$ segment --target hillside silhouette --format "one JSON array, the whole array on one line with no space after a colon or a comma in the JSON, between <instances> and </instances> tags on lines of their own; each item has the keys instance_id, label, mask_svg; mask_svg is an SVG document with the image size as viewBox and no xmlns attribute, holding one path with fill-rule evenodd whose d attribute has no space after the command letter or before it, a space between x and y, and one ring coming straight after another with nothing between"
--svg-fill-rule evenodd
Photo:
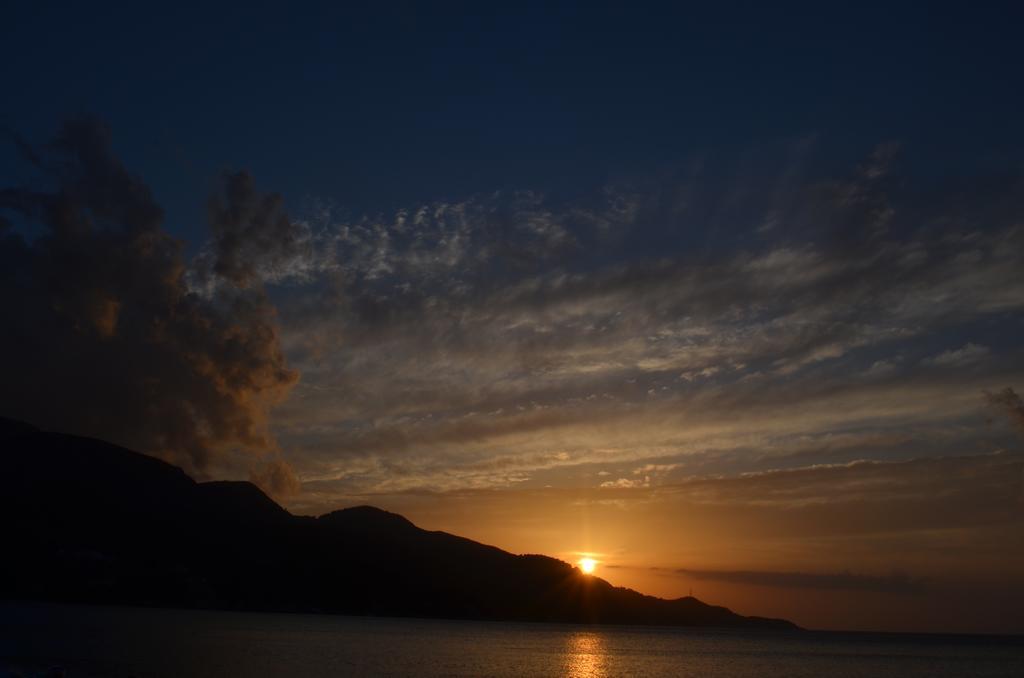
<instances>
[{"instance_id":1,"label":"hillside silhouette","mask_svg":"<svg viewBox=\"0 0 1024 678\"><path fill-rule=\"evenodd\" d=\"M6 482L0 501L7 553L0 561L0 598L106 604L498 620L767 628L796 628L788 621L743 616L689 597L668 601L612 585L559 560L539 555L518 555L443 532L421 530L402 516L364 505L313 517L291 515L250 482L196 482L174 465L98 440L40 431L19 422L0 420L0 473Z\"/></svg>"}]
</instances>

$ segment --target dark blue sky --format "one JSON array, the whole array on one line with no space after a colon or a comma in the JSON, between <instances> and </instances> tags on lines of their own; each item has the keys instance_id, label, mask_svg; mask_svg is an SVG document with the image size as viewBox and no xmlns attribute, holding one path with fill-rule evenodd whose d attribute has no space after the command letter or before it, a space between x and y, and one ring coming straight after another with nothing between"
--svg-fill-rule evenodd
<instances>
[{"instance_id":1,"label":"dark blue sky","mask_svg":"<svg viewBox=\"0 0 1024 678\"><path fill-rule=\"evenodd\" d=\"M261 186L283 192L292 206L311 196L361 213L509 187L573 193L635 174L676 171L697 155L741 164L745 153L813 135L827 151L815 157L825 169L846 168L879 141L898 139L922 169L968 165L998 168L1015 163L1022 144L1019 29L1022 11L1011 4L942 4L722 3L707 6L576 3L396 3L368 11L324 4L291 9L264 4L180 6L19 3L6 9L0 33L0 73L6 92L1 121L36 142L49 138L63 117L87 111L109 123L117 150L148 181L169 213L168 228L194 242L203 239L202 199L222 168L248 168Z\"/></svg>"}]
</instances>

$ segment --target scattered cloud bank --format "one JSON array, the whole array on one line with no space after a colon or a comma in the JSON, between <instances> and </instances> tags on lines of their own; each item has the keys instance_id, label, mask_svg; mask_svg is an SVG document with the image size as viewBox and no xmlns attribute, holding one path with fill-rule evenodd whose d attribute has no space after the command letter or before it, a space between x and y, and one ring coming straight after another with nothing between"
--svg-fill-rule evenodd
<instances>
[{"instance_id":1,"label":"scattered cloud bank","mask_svg":"<svg viewBox=\"0 0 1024 678\"><path fill-rule=\"evenodd\" d=\"M586 483L607 491L661 487L688 475L734 475L806 463L829 464L1000 449L1011 443L1002 427L984 428L984 393L1014 416L1012 395L1024 371L1021 349L1005 341L1024 309L1024 192L1016 175L918 184L894 170L899 147L882 146L846 177L811 176L791 167L730 182L702 172L611 187L598 194L565 201L532 191L505 191L351 218L329 204L310 204L295 218L278 195L260 192L248 172L227 173L208 203L210 238L193 260L185 262L146 186L116 160L95 123L70 124L51 148L27 154L48 187L5 189L0 204L13 219L4 229L4 310L20 322L4 338L6 355L24 356L1 394L7 412L48 426L97 434L205 467L224 450L250 449L277 459L275 433L306 486L339 503L356 494ZM263 458L251 477L281 488L297 488L295 473L279 473Z\"/></svg>"},{"instance_id":2,"label":"scattered cloud bank","mask_svg":"<svg viewBox=\"0 0 1024 678\"><path fill-rule=\"evenodd\" d=\"M1015 384L1024 368L1020 352L1003 338L1024 307L1024 227L1019 178L996 177L980 189L974 180L908 189L893 168L898 148L886 145L844 179L798 176L738 191L701 178L611 189L571 203L532 192L503 192L397 210L393 214L341 219L330 206L312 209L285 248L258 267L282 308L283 342L291 363L303 371L303 382L275 418L284 440L304 458L307 479L336 481L339 490L454 489L557 480L551 469L635 461L671 463L689 454L762 446L797 449L806 438L863 429L881 432L910 427L923 438L941 431L973 447L965 418L981 418L982 392ZM599 480L607 486L643 481L624 473ZM890 445L861 451L865 457L890 454Z\"/></svg>"}]
</instances>

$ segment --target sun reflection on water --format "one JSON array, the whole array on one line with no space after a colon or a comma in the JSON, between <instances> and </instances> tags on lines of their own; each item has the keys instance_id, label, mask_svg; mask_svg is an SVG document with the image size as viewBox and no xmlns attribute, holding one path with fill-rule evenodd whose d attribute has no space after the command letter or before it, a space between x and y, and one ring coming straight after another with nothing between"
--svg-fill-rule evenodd
<instances>
[{"instance_id":1,"label":"sun reflection on water","mask_svg":"<svg viewBox=\"0 0 1024 678\"><path fill-rule=\"evenodd\" d=\"M570 635L566 643L564 675L572 678L599 677L607 675L605 639L602 635L592 632L582 631Z\"/></svg>"}]
</instances>

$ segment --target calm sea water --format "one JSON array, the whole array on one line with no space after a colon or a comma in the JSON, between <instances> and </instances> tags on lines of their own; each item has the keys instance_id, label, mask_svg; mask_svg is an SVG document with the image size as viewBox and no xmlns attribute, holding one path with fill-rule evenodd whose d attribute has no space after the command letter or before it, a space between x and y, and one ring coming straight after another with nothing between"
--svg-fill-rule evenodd
<instances>
[{"instance_id":1,"label":"calm sea water","mask_svg":"<svg viewBox=\"0 0 1024 678\"><path fill-rule=\"evenodd\" d=\"M809 677L1024 676L1024 638L826 633L762 633L631 627L598 627L216 612L0 603L0 676L44 676L57 665L69 676L162 677L203 676L356 676L360 675L469 676L636 676Z\"/></svg>"}]
</instances>

